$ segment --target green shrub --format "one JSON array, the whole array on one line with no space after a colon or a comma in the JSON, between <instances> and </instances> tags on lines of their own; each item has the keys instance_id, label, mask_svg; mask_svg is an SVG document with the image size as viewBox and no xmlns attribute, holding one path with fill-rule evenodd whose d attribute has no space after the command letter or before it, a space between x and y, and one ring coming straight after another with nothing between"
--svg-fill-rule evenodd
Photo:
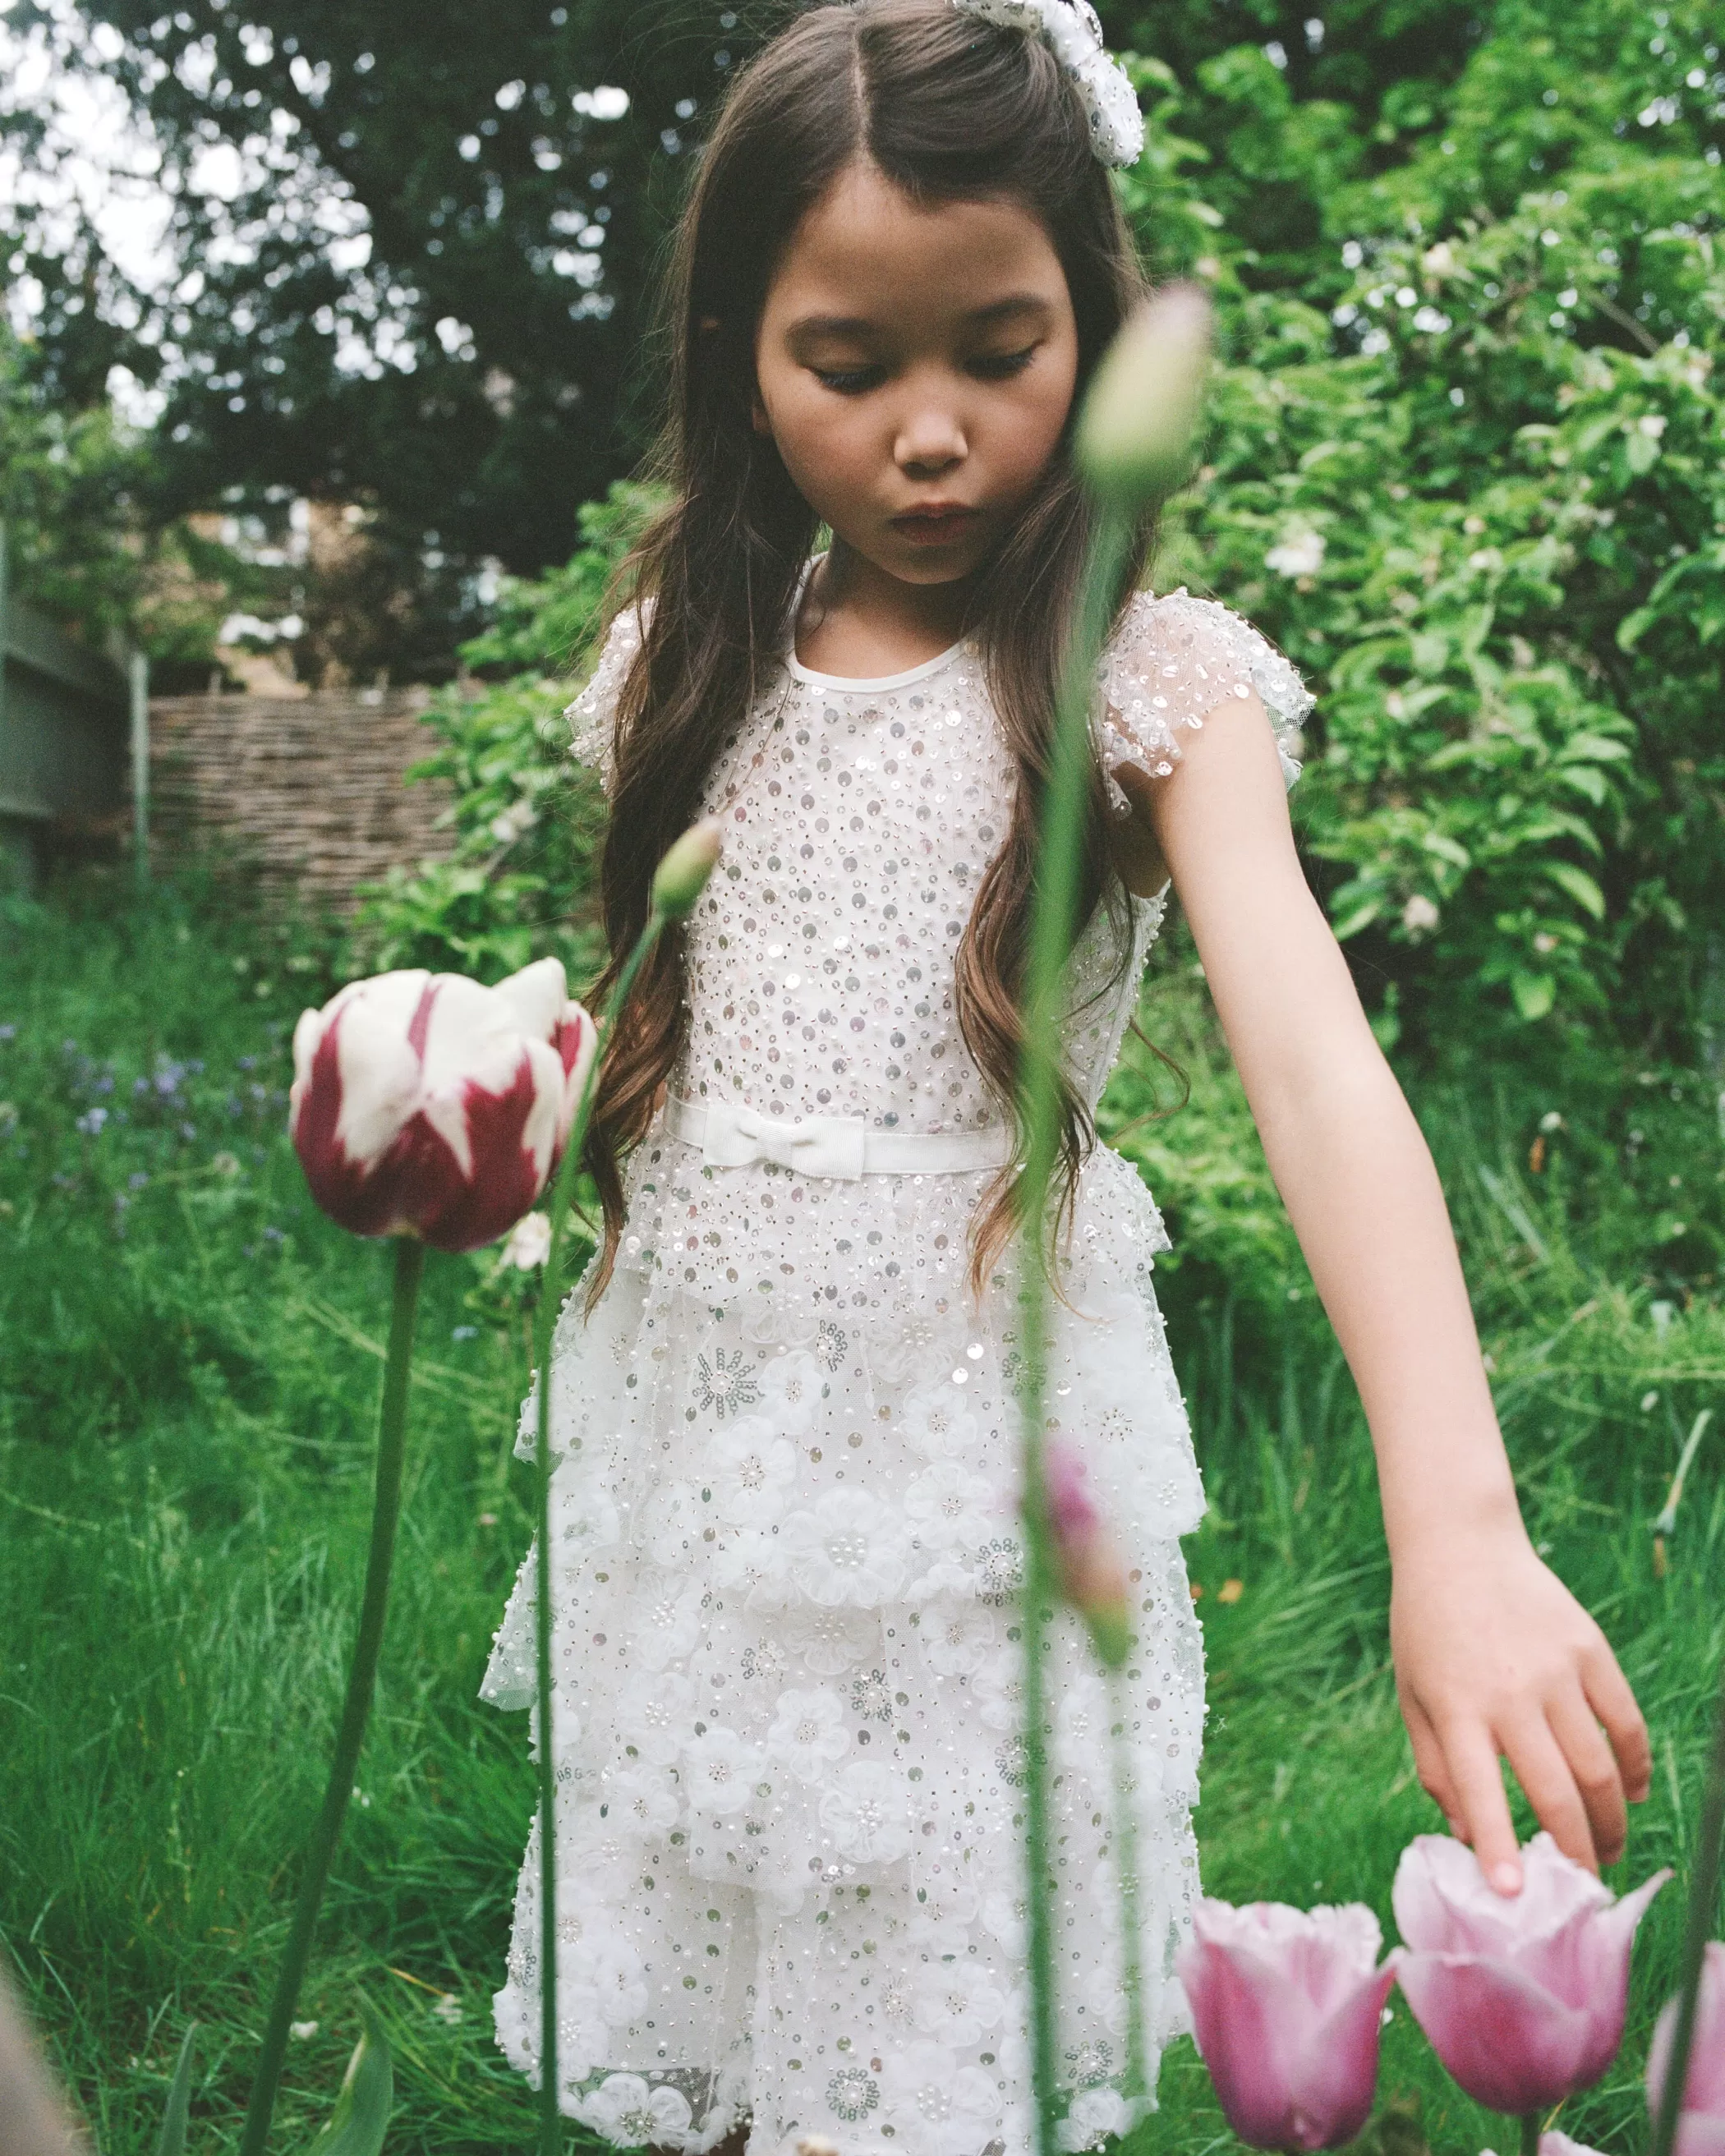
<instances>
[{"instance_id":1,"label":"green shrub","mask_svg":"<svg viewBox=\"0 0 1725 2156\"><path fill-rule=\"evenodd\" d=\"M439 693L425 716L441 746L408 775L443 779L452 790L454 844L447 859L412 871L400 869L363 895L347 953L351 973L418 965L494 980L548 952L561 957L577 985L597 973L603 942L592 914L591 893L604 814L594 775L571 763L564 710L581 665L588 660L617 564L660 499L652 489L623 482L579 513L584 544L567 566L540 582L505 581L494 625L462 649L470 666L511 670L478 689L461 682Z\"/></svg>"}]
</instances>

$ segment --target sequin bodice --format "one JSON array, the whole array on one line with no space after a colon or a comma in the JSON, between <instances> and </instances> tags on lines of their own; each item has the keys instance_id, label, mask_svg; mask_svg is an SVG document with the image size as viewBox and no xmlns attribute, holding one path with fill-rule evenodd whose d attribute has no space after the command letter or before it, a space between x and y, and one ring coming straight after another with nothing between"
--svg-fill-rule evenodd
<instances>
[{"instance_id":1,"label":"sequin bodice","mask_svg":"<svg viewBox=\"0 0 1725 2156\"><path fill-rule=\"evenodd\" d=\"M927 666L873 684L787 673L715 777L707 804L724 819L726 856L691 925L689 949L691 1039L673 1087L691 1096L744 1102L776 1116L860 1116L873 1127L931 1132L986 1126L999 1116L962 1036L955 1006L954 962L979 881L1009 822L1012 777L973 651L963 646Z\"/></svg>"},{"instance_id":2,"label":"sequin bodice","mask_svg":"<svg viewBox=\"0 0 1725 2156\"><path fill-rule=\"evenodd\" d=\"M672 1088L690 1097L740 1103L775 1116L859 1116L873 1128L942 1132L985 1127L999 1115L963 1039L955 1004L954 961L982 877L1006 834L1014 781L976 648L967 642L908 671L870 681L819 675L787 655L709 779L705 805L723 820L726 855L688 931L689 1040ZM1179 752L1178 734L1232 695L1262 694L1286 748L1307 703L1291 669L1250 627L1218 606L1180 594L1134 600L1101 671L1098 732L1111 768L1129 761L1165 773ZM1097 913L1085 932L1073 968L1066 1050L1075 1083L1093 1106L1113 1060L1163 904L1153 899ZM634 616L619 616L593 684L573 707L578 752L604 764L617 688L639 637Z\"/></svg>"}]
</instances>

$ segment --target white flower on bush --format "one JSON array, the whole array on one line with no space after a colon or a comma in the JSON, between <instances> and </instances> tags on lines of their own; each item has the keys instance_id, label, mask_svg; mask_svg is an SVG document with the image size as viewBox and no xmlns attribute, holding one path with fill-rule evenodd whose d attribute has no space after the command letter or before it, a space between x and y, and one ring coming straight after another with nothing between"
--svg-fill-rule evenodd
<instances>
[{"instance_id":1,"label":"white flower on bush","mask_svg":"<svg viewBox=\"0 0 1725 2156\"><path fill-rule=\"evenodd\" d=\"M680 1675L660 1676L641 1691L627 1696L619 1718L619 1736L644 1760L652 1764L668 1767L678 1758L686 1732L695 1718L696 1687L690 1679Z\"/></svg>"},{"instance_id":2,"label":"white flower on bush","mask_svg":"<svg viewBox=\"0 0 1725 2156\"><path fill-rule=\"evenodd\" d=\"M783 1761L800 1781L818 1782L850 1749L852 1742L839 1694L827 1686L807 1690L788 1690L780 1695L776 1717L768 1732L767 1745L772 1755Z\"/></svg>"},{"instance_id":3,"label":"white flower on bush","mask_svg":"<svg viewBox=\"0 0 1725 2156\"><path fill-rule=\"evenodd\" d=\"M1289 579L1315 575L1323 564L1327 545L1322 535L1308 528L1295 527L1286 532L1279 542L1266 552L1266 567Z\"/></svg>"},{"instance_id":4,"label":"white flower on bush","mask_svg":"<svg viewBox=\"0 0 1725 2156\"><path fill-rule=\"evenodd\" d=\"M811 1508L793 1513L783 1522L779 1538L791 1578L809 1599L826 1606L876 1607L896 1594L904 1582L906 1569L902 1534L894 1517L880 1502L860 1489L830 1491Z\"/></svg>"},{"instance_id":5,"label":"white flower on bush","mask_svg":"<svg viewBox=\"0 0 1725 2156\"><path fill-rule=\"evenodd\" d=\"M968 1404L964 1391L947 1378L921 1384L906 1396L900 1420L900 1430L906 1440L932 1460L952 1459L976 1448L983 1435L979 1419Z\"/></svg>"},{"instance_id":6,"label":"white flower on bush","mask_svg":"<svg viewBox=\"0 0 1725 2156\"><path fill-rule=\"evenodd\" d=\"M731 1728L712 1727L688 1743L684 1753L683 1781L691 1810L706 1815L729 1817L749 1803L764 1769L763 1754Z\"/></svg>"},{"instance_id":7,"label":"white flower on bush","mask_svg":"<svg viewBox=\"0 0 1725 2156\"><path fill-rule=\"evenodd\" d=\"M999 2107L999 2094L991 2076L975 2066L961 2066L955 2052L945 2045L930 2041L909 2045L887 2056L880 2080L887 2118L895 2127L895 2142L915 2156L971 2156L992 2138Z\"/></svg>"},{"instance_id":8,"label":"white flower on bush","mask_svg":"<svg viewBox=\"0 0 1725 2156\"><path fill-rule=\"evenodd\" d=\"M759 1413L783 1435L793 1438L805 1435L811 1428L823 1392L822 1373L814 1354L805 1352L788 1352L770 1358L758 1373Z\"/></svg>"},{"instance_id":9,"label":"white flower on bush","mask_svg":"<svg viewBox=\"0 0 1725 2156\"><path fill-rule=\"evenodd\" d=\"M1636 427L1641 434L1657 442L1666 429L1667 421L1665 414L1650 413L1640 416L1636 422Z\"/></svg>"},{"instance_id":10,"label":"white flower on bush","mask_svg":"<svg viewBox=\"0 0 1725 2156\"><path fill-rule=\"evenodd\" d=\"M908 1853L911 1840L906 1792L896 1771L883 1763L860 1761L843 1768L820 1801L819 1819L839 1856L854 1862L892 1862Z\"/></svg>"},{"instance_id":11,"label":"white flower on bush","mask_svg":"<svg viewBox=\"0 0 1725 2156\"><path fill-rule=\"evenodd\" d=\"M920 1611L920 1633L927 1663L938 1676L973 1676L1004 1641L1004 1630L997 1611L966 1594L962 1599L940 1595L927 1602Z\"/></svg>"},{"instance_id":12,"label":"white flower on bush","mask_svg":"<svg viewBox=\"0 0 1725 2156\"><path fill-rule=\"evenodd\" d=\"M1086 2090L1076 2097L1066 2118L1060 2125L1057 2138L1061 2149L1073 2152L1100 2148L1109 2138L1124 2135L1132 2123L1132 2111L1117 2090L1102 2086Z\"/></svg>"},{"instance_id":13,"label":"white flower on bush","mask_svg":"<svg viewBox=\"0 0 1725 2156\"><path fill-rule=\"evenodd\" d=\"M879 1651L881 1645L880 1620L851 1608L806 1604L796 1606L787 1614L783 1629L784 1645L815 1676L837 1676Z\"/></svg>"},{"instance_id":14,"label":"white flower on bush","mask_svg":"<svg viewBox=\"0 0 1725 2156\"><path fill-rule=\"evenodd\" d=\"M978 2044L986 2031L997 2026L1006 2008L1006 1996L988 1969L969 1960L952 1959L924 1969L916 1984L912 2014L917 2027L940 2042L965 2048Z\"/></svg>"},{"instance_id":15,"label":"white flower on bush","mask_svg":"<svg viewBox=\"0 0 1725 2156\"><path fill-rule=\"evenodd\" d=\"M1415 893L1408 899L1402 911L1401 920L1404 929L1412 937L1417 937L1437 927L1440 918L1440 910L1435 902L1424 894Z\"/></svg>"},{"instance_id":16,"label":"white flower on bush","mask_svg":"<svg viewBox=\"0 0 1725 2156\"><path fill-rule=\"evenodd\" d=\"M788 1437L778 1432L770 1414L762 1413L747 1415L716 1433L707 1448L713 1505L721 1517L732 1525L762 1528L780 1519L793 1492L797 1473L798 1453Z\"/></svg>"},{"instance_id":17,"label":"white flower on bush","mask_svg":"<svg viewBox=\"0 0 1725 2156\"><path fill-rule=\"evenodd\" d=\"M531 1271L542 1265L550 1254L552 1228L549 1214L535 1210L526 1214L511 1230L499 1256L500 1267L511 1267L522 1271Z\"/></svg>"},{"instance_id":18,"label":"white flower on bush","mask_svg":"<svg viewBox=\"0 0 1725 2156\"><path fill-rule=\"evenodd\" d=\"M687 1583L675 1573L648 1575L636 1597L632 1639L635 1656L644 1667L659 1672L691 1653L701 1637L704 1589L700 1583Z\"/></svg>"},{"instance_id":19,"label":"white flower on bush","mask_svg":"<svg viewBox=\"0 0 1725 2156\"><path fill-rule=\"evenodd\" d=\"M675 1826L681 1809L675 1788L665 1769L626 1759L606 1773L603 1796L608 1820L629 1832L651 1835L665 1835ZM577 1881L583 1895L588 1891L585 1879Z\"/></svg>"},{"instance_id":20,"label":"white flower on bush","mask_svg":"<svg viewBox=\"0 0 1725 2156\"><path fill-rule=\"evenodd\" d=\"M1003 1510L995 1492L979 1477L953 1460L942 1460L912 1481L905 1491L903 1504L914 1535L922 1546L934 1552L979 1544L999 1528Z\"/></svg>"},{"instance_id":21,"label":"white flower on bush","mask_svg":"<svg viewBox=\"0 0 1725 2156\"><path fill-rule=\"evenodd\" d=\"M692 2118L689 2104L680 2091L668 2085L652 2087L640 2075L614 2072L577 2106L579 2118L614 2147L635 2148L650 2144L668 2145L686 2135Z\"/></svg>"}]
</instances>

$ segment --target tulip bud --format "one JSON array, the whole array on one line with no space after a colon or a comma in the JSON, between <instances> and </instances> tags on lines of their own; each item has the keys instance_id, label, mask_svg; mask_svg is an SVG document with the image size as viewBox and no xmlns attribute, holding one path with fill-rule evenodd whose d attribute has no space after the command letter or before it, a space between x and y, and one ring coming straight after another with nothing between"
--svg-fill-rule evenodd
<instances>
[{"instance_id":1,"label":"tulip bud","mask_svg":"<svg viewBox=\"0 0 1725 2156\"><path fill-rule=\"evenodd\" d=\"M290 1131L316 1203L341 1224L362 1235L415 1235L440 1250L469 1251L495 1239L527 1212L545 1188L567 1137L597 1045L588 1013L567 998L561 963L546 958L490 988L462 977L403 970L348 985L321 1010L304 1013L295 1032Z\"/></svg>"},{"instance_id":2,"label":"tulip bud","mask_svg":"<svg viewBox=\"0 0 1725 2156\"><path fill-rule=\"evenodd\" d=\"M1715 1942L1706 1946L1690 2059L1680 2109L1674 2156L1725 2156L1725 1944ZM1673 1998L1662 2010L1656 2023L1647 2069L1646 2087L1650 2109L1656 2118L1671 2062L1679 2002Z\"/></svg>"},{"instance_id":3,"label":"tulip bud","mask_svg":"<svg viewBox=\"0 0 1725 2156\"><path fill-rule=\"evenodd\" d=\"M1189 283L1165 287L1134 311L1104 355L1086 397L1075 439L1075 459L1081 475L1098 496L1129 515L1137 514L1175 490L1188 476L1209 358L1212 316L1209 301L1201 289Z\"/></svg>"},{"instance_id":4,"label":"tulip bud","mask_svg":"<svg viewBox=\"0 0 1725 2156\"><path fill-rule=\"evenodd\" d=\"M691 916L722 851L722 830L718 820L709 818L696 823L683 834L662 858L653 880L651 899L654 909L667 920L683 920Z\"/></svg>"},{"instance_id":5,"label":"tulip bud","mask_svg":"<svg viewBox=\"0 0 1725 2156\"><path fill-rule=\"evenodd\" d=\"M1130 1649L1129 1594L1124 1563L1086 1486L1084 1462L1070 1446L1055 1442L1047 1446L1044 1461L1045 1500L1062 1592L1084 1617L1101 1660L1109 1668L1123 1666Z\"/></svg>"},{"instance_id":6,"label":"tulip bud","mask_svg":"<svg viewBox=\"0 0 1725 2156\"><path fill-rule=\"evenodd\" d=\"M1381 1929L1371 1911L1360 1904L1301 1912L1277 1903L1237 1907L1204 1897L1194 1912L1193 1940L1182 1951L1176 1968L1192 2012L1199 2047L1231 2128L1252 2147L1278 2151L1307 2151L1339 2147L1360 2133L1371 2112L1378 2076L1381 2015L1395 1971L1395 1956L1378 1966Z\"/></svg>"},{"instance_id":7,"label":"tulip bud","mask_svg":"<svg viewBox=\"0 0 1725 2156\"><path fill-rule=\"evenodd\" d=\"M1616 2055L1624 2035L1630 1953L1640 1917L1671 1873L1662 1871L1621 1901L1543 1832L1524 1848L1522 1891L1509 1898L1490 1887L1471 1850L1440 1835L1419 1836L1403 1852L1393 1891L1394 1912L1408 1950L1399 1968L1399 1981L1414 2014L1447 2071L1466 2093L1492 2109L1520 2115L1553 2106L1599 2081Z\"/></svg>"}]
</instances>

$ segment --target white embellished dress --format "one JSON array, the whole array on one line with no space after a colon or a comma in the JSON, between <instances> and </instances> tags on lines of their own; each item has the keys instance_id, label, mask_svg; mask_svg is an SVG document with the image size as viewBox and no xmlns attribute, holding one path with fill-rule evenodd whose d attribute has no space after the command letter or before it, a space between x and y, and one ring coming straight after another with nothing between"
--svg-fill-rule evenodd
<instances>
[{"instance_id":1,"label":"white embellished dress","mask_svg":"<svg viewBox=\"0 0 1725 2156\"><path fill-rule=\"evenodd\" d=\"M612 2145L703 2151L749 2122L748 2156L787 2156L804 2137L906 2156L1024 2156L1031 2148L1021 1823L1014 1296L999 1281L977 1306L968 1285L969 1223L1004 1137L954 1014L953 960L980 877L1006 832L1014 780L975 649L966 643L910 671L870 681L818 675L788 654L709 783L726 850L687 932L688 1038L665 1116L633 1158L616 1275L590 1318L575 1296L560 1317L551 1369L560 2105ZM1075 1444L1131 1565L1137 1643L1124 1677L1137 1817L1147 2056L1185 2024L1172 1964L1199 1887L1191 1825L1204 1712L1201 1646L1178 1543L1204 1502L1151 1279L1165 1235L1155 1203L1130 1165L1099 1146L1081 1173L1068 1282L1050 1361L1050 1424ZM1053 1829L1065 2146L1089 2148L1131 2124L1106 1691L1077 1622L1063 1613L1051 1632ZM1182 732L1255 690L1271 716L1287 770L1309 700L1288 662L1237 616L1185 593L1132 600L1101 666L1096 735L1105 762L1171 771ZM1066 1055L1076 1084L1094 1105L1116 1055L1163 902L1133 901L1123 930L1099 911L1076 952ZM521 1871L496 2036L509 2060L539 2086L538 1825ZM505 1708L532 1705L536 1555L529 1553L500 1627L481 1696ZM600 761L639 624L624 613L572 714L578 754Z\"/></svg>"}]
</instances>

